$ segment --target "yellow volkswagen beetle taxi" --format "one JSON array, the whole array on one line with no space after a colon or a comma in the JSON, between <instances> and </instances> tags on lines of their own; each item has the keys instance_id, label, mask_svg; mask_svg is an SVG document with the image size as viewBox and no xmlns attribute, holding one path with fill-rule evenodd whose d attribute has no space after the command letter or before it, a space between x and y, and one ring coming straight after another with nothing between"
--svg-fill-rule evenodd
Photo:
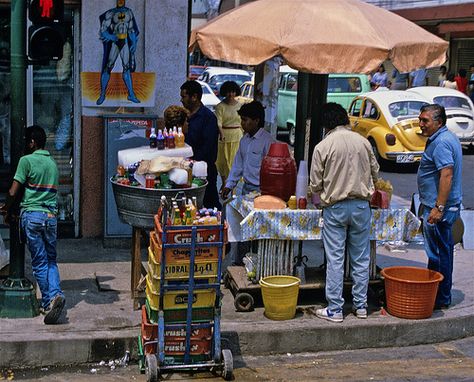
<instances>
[{"instance_id":1,"label":"yellow volkswagen beetle taxi","mask_svg":"<svg viewBox=\"0 0 474 382\"><path fill-rule=\"evenodd\" d=\"M357 132L368 139L379 162L386 160L398 163L412 163L420 161L427 138L422 136L418 119L420 108L428 103L424 98L412 92L391 90L386 89L362 94L354 99L349 108L349 116L352 130Z\"/></svg>"}]
</instances>

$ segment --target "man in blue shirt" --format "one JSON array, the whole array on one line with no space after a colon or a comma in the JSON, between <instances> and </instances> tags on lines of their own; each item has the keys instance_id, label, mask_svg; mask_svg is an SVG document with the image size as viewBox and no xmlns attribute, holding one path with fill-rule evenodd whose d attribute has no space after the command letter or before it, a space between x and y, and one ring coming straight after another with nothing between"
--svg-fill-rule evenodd
<instances>
[{"instance_id":1,"label":"man in blue shirt","mask_svg":"<svg viewBox=\"0 0 474 382\"><path fill-rule=\"evenodd\" d=\"M185 142L191 146L193 150L193 159L197 161L205 161L207 164L207 179L208 183L205 193L203 203L205 207L210 208L217 207L220 211L221 205L217 189L217 169L215 163L217 158L218 138L219 131L215 115L206 107L201 103L202 93L202 87L197 81L186 81L180 88L181 101L184 107L189 111L188 130L185 136Z\"/></svg>"},{"instance_id":2,"label":"man in blue shirt","mask_svg":"<svg viewBox=\"0 0 474 382\"><path fill-rule=\"evenodd\" d=\"M270 133L263 129L264 123L264 109L260 102L255 101L243 105L238 112L241 118L241 124L245 134L241 140L222 194L223 199L226 199L231 190L234 189L240 179L243 178L244 183L242 189L243 196L253 191L260 191L260 170L262 161L274 140Z\"/></svg>"},{"instance_id":3,"label":"man in blue shirt","mask_svg":"<svg viewBox=\"0 0 474 382\"><path fill-rule=\"evenodd\" d=\"M435 304L436 309L448 308L451 303L452 274L453 270L453 253L454 245L451 231L453 223L459 218L462 198L462 149L458 138L446 128L446 115L444 107L434 104L421 107L419 118L422 134L428 138L418 171L417 180L422 210L424 244L428 259L428 268L441 273L445 277L439 286Z\"/></svg>"},{"instance_id":4,"label":"man in blue shirt","mask_svg":"<svg viewBox=\"0 0 474 382\"><path fill-rule=\"evenodd\" d=\"M243 105L238 112L241 118L241 126L245 133L241 140L228 177L225 186L222 190L222 198L225 200L235 187L241 178L243 178L242 195L248 194L253 191L260 192L260 170L262 162L274 140L270 133L263 129L265 116L265 112L261 103L257 101L253 101ZM243 266L243 259L247 252L251 250L251 246L250 242L239 242L236 254L231 265Z\"/></svg>"},{"instance_id":5,"label":"man in blue shirt","mask_svg":"<svg viewBox=\"0 0 474 382\"><path fill-rule=\"evenodd\" d=\"M409 88L413 87L426 86L427 84L427 70L425 69L419 69L414 71L410 72L409 77Z\"/></svg>"}]
</instances>

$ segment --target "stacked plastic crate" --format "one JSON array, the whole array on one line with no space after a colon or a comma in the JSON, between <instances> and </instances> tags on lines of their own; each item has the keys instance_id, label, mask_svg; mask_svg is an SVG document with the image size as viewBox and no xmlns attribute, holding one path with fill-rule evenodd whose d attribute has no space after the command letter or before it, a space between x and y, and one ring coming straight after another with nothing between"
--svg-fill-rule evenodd
<instances>
[{"instance_id":1,"label":"stacked plastic crate","mask_svg":"<svg viewBox=\"0 0 474 382\"><path fill-rule=\"evenodd\" d=\"M142 315L141 332L139 340L139 351L143 358L148 354L158 354L158 325L160 306L160 286L163 263L165 285L185 285L190 283L190 266L192 231L192 226L181 226L176 230L163 230L160 220L159 215L155 215L155 230L150 233L150 245L148 249L148 273L146 279L146 303L142 308ZM191 363L209 360L214 339L212 325L216 312L216 289L199 289L199 285L220 282L218 273L219 257L219 230L198 226L197 233L195 239L196 243L217 243L195 248L194 263L194 285L192 311L192 324L203 323L209 323L208 327L193 327L190 336L190 353ZM165 326L169 324L187 324L188 290L169 290L164 293L163 300L163 310ZM165 329L164 340L165 363L170 364L182 363L184 358L186 337L186 327L177 329ZM163 248L163 244L184 244L168 248Z\"/></svg>"}]
</instances>

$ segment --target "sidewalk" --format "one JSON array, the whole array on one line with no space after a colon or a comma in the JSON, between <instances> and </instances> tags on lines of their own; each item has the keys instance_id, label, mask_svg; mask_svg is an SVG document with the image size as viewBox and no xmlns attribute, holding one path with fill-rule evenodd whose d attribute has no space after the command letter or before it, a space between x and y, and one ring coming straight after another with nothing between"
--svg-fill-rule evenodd
<instances>
[{"instance_id":1,"label":"sidewalk","mask_svg":"<svg viewBox=\"0 0 474 382\"><path fill-rule=\"evenodd\" d=\"M59 264L63 287L66 297L67 316L63 324L52 326L43 325L43 315L30 319L0 319L0 367L60 365L100 361L121 358L128 349L136 356L136 343L140 328L140 311L132 311L132 301L130 297L130 249L103 248L101 240L87 239L65 239L58 242ZM405 320L386 315L372 309L367 320L356 319L348 310L343 324L335 324L316 318L312 313L315 307L324 306L323 291L316 291L310 305L303 305L293 320L277 322L265 319L262 306L249 313L235 313L232 294L227 289L223 289L222 335L224 342L236 354L290 353L392 346L403 346L451 340L474 335L474 280L471 273L474 268L474 252L457 248L455 259L453 298L453 306L445 311L436 311L429 320ZM377 264L381 267L400 265L426 266L426 260L422 245L410 245L405 252L391 252L383 246L377 248ZM312 243L306 243L304 249L306 255L311 254ZM145 250L142 259L146 260Z\"/></svg>"}]
</instances>

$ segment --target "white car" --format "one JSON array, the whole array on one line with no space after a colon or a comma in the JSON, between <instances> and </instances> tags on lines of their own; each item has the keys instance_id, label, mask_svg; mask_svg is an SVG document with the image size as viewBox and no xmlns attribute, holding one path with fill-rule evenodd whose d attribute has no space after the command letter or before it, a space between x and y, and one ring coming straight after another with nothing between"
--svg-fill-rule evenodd
<instances>
[{"instance_id":1,"label":"white car","mask_svg":"<svg viewBox=\"0 0 474 382\"><path fill-rule=\"evenodd\" d=\"M205 106L209 108L213 113L215 108L215 107L218 103L222 102L221 101L212 91L208 84L202 81L196 81L201 85L203 92L203 94L201 100L204 105Z\"/></svg>"},{"instance_id":2,"label":"white car","mask_svg":"<svg viewBox=\"0 0 474 382\"><path fill-rule=\"evenodd\" d=\"M441 87L430 86L412 88L407 91L420 95L426 99L429 103L433 103L441 105L445 107L447 118L447 126L449 130L456 134L463 146L468 147L474 145L474 106L470 98L463 93L453 89Z\"/></svg>"},{"instance_id":3,"label":"white car","mask_svg":"<svg viewBox=\"0 0 474 382\"><path fill-rule=\"evenodd\" d=\"M216 96L219 96L219 91L222 84L226 81L232 81L236 82L238 86L247 81L251 81L252 77L252 74L245 70L240 69L236 69L224 67L207 67L199 77L198 79L208 84Z\"/></svg>"}]
</instances>

